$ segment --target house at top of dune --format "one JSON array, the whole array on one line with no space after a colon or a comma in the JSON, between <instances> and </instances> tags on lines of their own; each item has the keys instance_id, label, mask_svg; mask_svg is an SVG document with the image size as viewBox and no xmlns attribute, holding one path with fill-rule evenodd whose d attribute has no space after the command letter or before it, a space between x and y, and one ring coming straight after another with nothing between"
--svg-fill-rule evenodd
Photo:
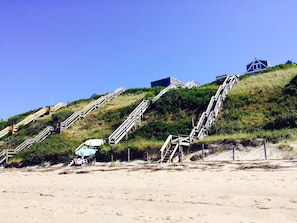
<instances>
[{"instance_id":1,"label":"house at top of dune","mask_svg":"<svg viewBox=\"0 0 297 223\"><path fill-rule=\"evenodd\" d=\"M255 73L261 70L263 70L269 67L271 67L271 66L270 62L266 60L262 60L255 58L252 62L247 65L247 72L251 74Z\"/></svg>"},{"instance_id":2,"label":"house at top of dune","mask_svg":"<svg viewBox=\"0 0 297 223\"><path fill-rule=\"evenodd\" d=\"M289 60L284 64L292 64L297 65L297 63L293 62L295 61Z\"/></svg>"}]
</instances>

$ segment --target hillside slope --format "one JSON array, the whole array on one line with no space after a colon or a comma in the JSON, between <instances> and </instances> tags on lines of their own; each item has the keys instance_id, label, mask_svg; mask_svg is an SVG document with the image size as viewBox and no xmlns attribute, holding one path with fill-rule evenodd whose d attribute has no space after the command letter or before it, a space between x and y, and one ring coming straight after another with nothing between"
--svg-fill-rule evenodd
<instances>
[{"instance_id":1,"label":"hillside slope","mask_svg":"<svg viewBox=\"0 0 297 223\"><path fill-rule=\"evenodd\" d=\"M218 119L209 131L209 136L200 142L227 140L250 139L265 138L272 141L287 139L293 140L297 138L296 130L297 124L297 96L296 92L297 86L297 68L282 67L278 70L245 77L235 85L228 95ZM216 92L218 85L210 84L191 89L182 89L170 90L151 106L146 112L140 126L129 134L128 140L124 140L112 148L106 144L99 152L96 160L109 161L112 152L114 159L125 160L127 156L127 148L130 148L134 159L157 159L159 155L159 149L169 134L189 134L192 128L192 121L196 122L206 108L210 98ZM11 159L11 163L18 165L27 165L38 164L48 161L52 163L65 162L72 158L74 149L83 141L93 138L107 138L123 121L128 114L144 99L149 99L156 95L160 89L131 89L77 122L63 133L52 135L45 140L32 146ZM30 137L48 125L57 125L75 111L81 109L91 101L83 99L70 104L65 108L50 117L43 117L27 126L23 126L16 134L5 139L0 146L0 149L15 147L25 139Z\"/></svg>"},{"instance_id":2,"label":"hillside slope","mask_svg":"<svg viewBox=\"0 0 297 223\"><path fill-rule=\"evenodd\" d=\"M213 140L216 136L221 135L221 138L268 138L272 140L278 140L285 137L293 138L297 137L293 130L297 127L297 96L296 92L297 86L296 82L297 74L297 68L292 68L290 69L284 69L243 78L239 83L237 83L229 94L225 103L219 119L212 127L210 131L210 135L213 135Z\"/></svg>"}]
</instances>

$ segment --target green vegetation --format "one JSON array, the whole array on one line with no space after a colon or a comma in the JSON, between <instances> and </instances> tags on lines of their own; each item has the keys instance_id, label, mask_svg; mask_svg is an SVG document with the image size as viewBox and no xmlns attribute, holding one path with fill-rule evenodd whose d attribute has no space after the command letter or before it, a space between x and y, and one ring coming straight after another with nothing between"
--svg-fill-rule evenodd
<instances>
[{"instance_id":1,"label":"green vegetation","mask_svg":"<svg viewBox=\"0 0 297 223\"><path fill-rule=\"evenodd\" d=\"M271 72L282 70L288 70L286 69L296 68L297 66L294 64L279 64L279 65L271 67L268 68L257 73L260 74Z\"/></svg>"},{"instance_id":2,"label":"green vegetation","mask_svg":"<svg viewBox=\"0 0 297 223\"><path fill-rule=\"evenodd\" d=\"M29 115L34 113L38 111L38 109L34 110L21 114L8 118L10 119L5 120L1 120L0 123L0 130L1 130L7 127L8 126L10 126L16 124L21 121L26 117Z\"/></svg>"},{"instance_id":3,"label":"green vegetation","mask_svg":"<svg viewBox=\"0 0 297 223\"><path fill-rule=\"evenodd\" d=\"M15 166L19 166L38 165L45 162L50 162L51 164L64 163L69 161L69 159L73 153L73 148L75 148L80 142L76 139L63 134L55 135L50 136L45 140L41 141L40 143L34 144L29 148L15 155L11 161L11 165Z\"/></svg>"}]
</instances>

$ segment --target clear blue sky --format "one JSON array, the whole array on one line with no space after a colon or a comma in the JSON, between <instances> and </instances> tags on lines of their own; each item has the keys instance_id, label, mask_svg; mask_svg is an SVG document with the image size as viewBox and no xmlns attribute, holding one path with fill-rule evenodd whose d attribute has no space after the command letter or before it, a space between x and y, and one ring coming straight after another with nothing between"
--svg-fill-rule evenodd
<instances>
[{"instance_id":1,"label":"clear blue sky","mask_svg":"<svg viewBox=\"0 0 297 223\"><path fill-rule=\"evenodd\" d=\"M284 63L289 59L297 61L297 0L292 0L168 0L0 0L0 73L1 77L0 112L0 120L31 110L60 102L68 102L89 97L94 93L102 94L112 91L118 87L130 88L149 87L151 81L171 76L185 82L194 80L202 84L213 81L217 75L245 72L247 64L255 58L266 59L273 65Z\"/></svg>"}]
</instances>

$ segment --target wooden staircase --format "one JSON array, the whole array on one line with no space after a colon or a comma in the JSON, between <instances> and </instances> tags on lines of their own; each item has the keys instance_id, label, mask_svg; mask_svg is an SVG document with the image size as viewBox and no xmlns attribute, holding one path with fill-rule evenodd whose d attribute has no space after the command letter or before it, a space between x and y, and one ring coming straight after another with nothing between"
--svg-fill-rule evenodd
<instances>
[{"instance_id":1,"label":"wooden staircase","mask_svg":"<svg viewBox=\"0 0 297 223\"><path fill-rule=\"evenodd\" d=\"M207 131L216 119L227 94L233 86L239 79L237 75L233 76L227 76L223 83L219 87L215 95L211 97L210 101L206 110L202 114L196 126L194 126L191 132L188 136L184 137L178 136L177 139L173 139L173 136L171 135L167 138L160 150L161 154L161 158L160 163L168 162L172 162L172 157L174 157L178 151L181 155L183 146L190 146L191 142L195 139L201 139L207 135ZM179 150L176 149L172 150L173 146L175 148L179 148Z\"/></svg>"},{"instance_id":2,"label":"wooden staircase","mask_svg":"<svg viewBox=\"0 0 297 223\"><path fill-rule=\"evenodd\" d=\"M67 104L65 103L60 102L54 106L48 107L44 107L39 110L33 114L29 115L21 121L16 124L12 126L9 126L5 128L0 131L0 138L4 137L6 135L10 132L13 133L17 131L18 131L19 126L24 125L26 125L40 117L48 113L54 112L58 110L63 107L67 106Z\"/></svg>"},{"instance_id":3,"label":"wooden staircase","mask_svg":"<svg viewBox=\"0 0 297 223\"><path fill-rule=\"evenodd\" d=\"M60 123L60 131L63 132L78 120L85 117L92 111L99 108L100 107L105 103L109 101L118 96L125 91L123 88L118 88L113 92L112 92L100 97L100 98L96 100L91 102L80 111L75 112L64 121Z\"/></svg>"},{"instance_id":4,"label":"wooden staircase","mask_svg":"<svg viewBox=\"0 0 297 223\"><path fill-rule=\"evenodd\" d=\"M191 88L197 86L197 82L191 81L193 82L189 82L182 86L170 85L159 92L160 93L151 100L143 100L129 115L124 121L108 138L108 143L111 145L115 145L119 142L125 137L128 138L128 132L134 127L136 128L139 123L141 122L144 112L148 109L150 105L154 103L164 95L168 90L173 89L180 87L186 88L184 87Z\"/></svg>"},{"instance_id":5,"label":"wooden staircase","mask_svg":"<svg viewBox=\"0 0 297 223\"><path fill-rule=\"evenodd\" d=\"M29 147L34 143L39 142L43 140L49 136L54 130L54 127L50 126L46 127L46 128L33 138L29 139L26 140L14 149L7 149L3 150L0 154L0 164L1 164L5 161L7 162L9 158L10 158L17 153Z\"/></svg>"}]
</instances>

